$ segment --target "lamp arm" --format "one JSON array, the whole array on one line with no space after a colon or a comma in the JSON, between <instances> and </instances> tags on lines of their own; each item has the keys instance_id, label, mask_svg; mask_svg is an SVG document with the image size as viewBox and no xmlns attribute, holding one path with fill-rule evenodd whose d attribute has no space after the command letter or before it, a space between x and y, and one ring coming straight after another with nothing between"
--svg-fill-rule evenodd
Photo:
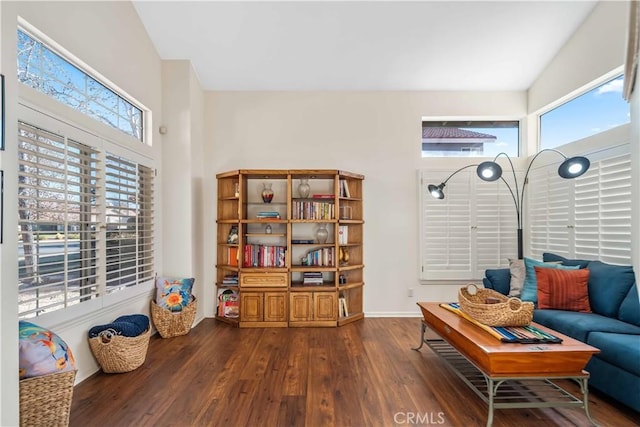
<instances>
[{"instance_id":1,"label":"lamp arm","mask_svg":"<svg viewBox=\"0 0 640 427\"><path fill-rule=\"evenodd\" d=\"M513 192L510 187L509 189L515 202L518 219L518 226L519 228L521 223L520 220L520 216L522 201L518 201L518 196L520 192L514 166L510 157L504 151L495 156L494 161L500 156L502 155L507 158L511 168L515 187L515 196ZM501 177L503 182L508 183Z\"/></svg>"},{"instance_id":2,"label":"lamp arm","mask_svg":"<svg viewBox=\"0 0 640 427\"><path fill-rule=\"evenodd\" d=\"M563 153L555 149L548 148L541 150L535 154L531 161L530 161L525 174L523 183L522 188L522 192L520 195L520 205L522 206L524 198L525 188L528 183L528 176L532 165L539 155L544 152L549 151L554 152L560 155L565 159L568 159Z\"/></svg>"},{"instance_id":3,"label":"lamp arm","mask_svg":"<svg viewBox=\"0 0 640 427\"><path fill-rule=\"evenodd\" d=\"M467 168L472 167L479 166L476 164L469 164L471 165L467 165L455 171L446 178L442 183L442 184L446 184L450 178L451 178L458 173Z\"/></svg>"},{"instance_id":4,"label":"lamp arm","mask_svg":"<svg viewBox=\"0 0 640 427\"><path fill-rule=\"evenodd\" d=\"M521 227L521 214L516 195L513 191L511 187L506 180L502 177L499 178L504 182L504 183L508 189L514 202L515 208L516 210L517 224L519 230Z\"/></svg>"}]
</instances>

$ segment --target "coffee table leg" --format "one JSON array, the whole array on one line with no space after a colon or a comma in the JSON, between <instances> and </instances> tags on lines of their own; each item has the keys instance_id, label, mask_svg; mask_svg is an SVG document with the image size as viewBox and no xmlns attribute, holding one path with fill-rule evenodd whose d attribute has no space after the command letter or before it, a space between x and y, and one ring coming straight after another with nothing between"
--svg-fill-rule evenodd
<instances>
[{"instance_id":1,"label":"coffee table leg","mask_svg":"<svg viewBox=\"0 0 640 427\"><path fill-rule=\"evenodd\" d=\"M503 381L499 381L496 385L493 379L485 376L485 380L487 381L488 389L487 387L488 395L488 414L486 427L491 427L493 422L494 408L494 398L497 392L497 389Z\"/></svg>"},{"instance_id":2,"label":"coffee table leg","mask_svg":"<svg viewBox=\"0 0 640 427\"><path fill-rule=\"evenodd\" d=\"M575 381L579 384L583 397L583 406L587 417L591 424L595 426L599 426L592 418L589 412L588 401L588 378L576 378Z\"/></svg>"},{"instance_id":3,"label":"coffee table leg","mask_svg":"<svg viewBox=\"0 0 640 427\"><path fill-rule=\"evenodd\" d=\"M423 319L423 321L421 323L421 332L420 343L418 347L412 347L412 351L413 350L419 351L423 346L424 342L424 338L426 331L426 324Z\"/></svg>"}]
</instances>

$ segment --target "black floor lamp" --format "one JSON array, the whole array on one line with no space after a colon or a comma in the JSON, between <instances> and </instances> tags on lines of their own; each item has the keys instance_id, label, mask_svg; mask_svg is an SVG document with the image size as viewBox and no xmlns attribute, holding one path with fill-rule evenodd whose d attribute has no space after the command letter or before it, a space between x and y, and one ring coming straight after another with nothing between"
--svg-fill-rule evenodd
<instances>
[{"instance_id":1,"label":"black floor lamp","mask_svg":"<svg viewBox=\"0 0 640 427\"><path fill-rule=\"evenodd\" d=\"M586 172L590 166L590 162L586 157L578 156L569 158L559 151L554 149L543 149L534 155L529 164L526 171L521 188L518 184L514 167L510 157L504 152L500 153L491 161L486 161L479 164L471 164L463 167L457 170L447 177L441 184L437 185L432 184L428 185L428 190L433 197L437 199L444 199L445 195L443 190L448 180L461 171L471 167L477 166L476 172L479 178L489 182L501 179L507 187L512 197L515 207L517 219L517 233L518 255L519 260L523 258L523 224L522 211L525 189L528 182L528 176L532 165L538 156L544 152L554 152L560 154L564 159L558 169L558 175L563 178L568 179L572 179L580 176ZM512 173L514 189L502 175L502 168L495 160L501 156L507 157Z\"/></svg>"}]
</instances>

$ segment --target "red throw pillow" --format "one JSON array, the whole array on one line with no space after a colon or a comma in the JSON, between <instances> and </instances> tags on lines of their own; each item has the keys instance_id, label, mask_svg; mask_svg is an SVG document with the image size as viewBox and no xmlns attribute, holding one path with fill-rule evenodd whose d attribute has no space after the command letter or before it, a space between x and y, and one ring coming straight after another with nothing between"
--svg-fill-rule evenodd
<instances>
[{"instance_id":1,"label":"red throw pillow","mask_svg":"<svg viewBox=\"0 0 640 427\"><path fill-rule=\"evenodd\" d=\"M555 309L591 313L588 295L588 289L589 269L568 270L534 267L538 286L538 309Z\"/></svg>"}]
</instances>

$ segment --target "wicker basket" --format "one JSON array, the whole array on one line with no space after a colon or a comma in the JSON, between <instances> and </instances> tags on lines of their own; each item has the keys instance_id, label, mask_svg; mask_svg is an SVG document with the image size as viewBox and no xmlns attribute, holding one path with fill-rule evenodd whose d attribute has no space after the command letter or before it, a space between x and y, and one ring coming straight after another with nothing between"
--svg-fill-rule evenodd
<instances>
[{"instance_id":1,"label":"wicker basket","mask_svg":"<svg viewBox=\"0 0 640 427\"><path fill-rule=\"evenodd\" d=\"M152 328L148 328L146 332L136 337L127 337L119 335L115 335L107 336L103 334L89 339L89 342L92 352L105 373L122 373L131 371L136 369L143 364L145 360Z\"/></svg>"},{"instance_id":2,"label":"wicker basket","mask_svg":"<svg viewBox=\"0 0 640 427\"><path fill-rule=\"evenodd\" d=\"M56 373L19 380L19 410L21 427L34 426L68 426L76 370Z\"/></svg>"},{"instance_id":3,"label":"wicker basket","mask_svg":"<svg viewBox=\"0 0 640 427\"><path fill-rule=\"evenodd\" d=\"M160 334L162 338L168 338L188 334L194 321L197 308L197 302L194 296L193 300L179 312L173 312L159 306L152 300L151 303L151 312L154 325Z\"/></svg>"},{"instance_id":4,"label":"wicker basket","mask_svg":"<svg viewBox=\"0 0 640 427\"><path fill-rule=\"evenodd\" d=\"M460 289L458 296L461 311L476 320L484 324L491 326L524 326L530 324L532 320L534 306L532 302L523 302L518 298L506 296L493 290L483 288L479 288L474 284L468 284L467 286ZM487 299L493 299L498 301L493 303L486 303Z\"/></svg>"}]
</instances>

